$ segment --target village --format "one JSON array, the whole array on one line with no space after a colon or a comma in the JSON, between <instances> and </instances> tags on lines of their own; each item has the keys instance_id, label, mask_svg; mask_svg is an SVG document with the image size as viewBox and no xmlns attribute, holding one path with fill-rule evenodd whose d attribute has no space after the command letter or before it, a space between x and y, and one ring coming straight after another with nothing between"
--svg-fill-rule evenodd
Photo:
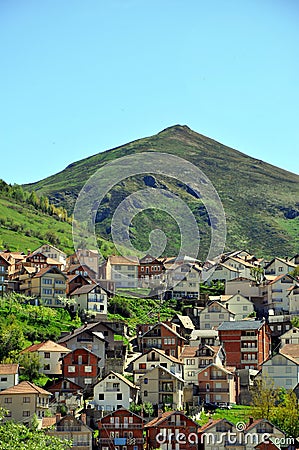
<instances>
[{"instance_id":1,"label":"village","mask_svg":"<svg viewBox=\"0 0 299 450\"><path fill-rule=\"evenodd\" d=\"M294 449L295 443L289 443L285 433L265 418L250 419L240 427L226 419L212 419L215 408L229 410L236 405L251 405L254 382L262 376L271 379L275 386L295 393L299 399L299 331L297 327L299 314L299 282L298 277L299 255L268 260L256 257L245 250L238 250L220 255L216 260L203 262L186 257L180 259L168 257L155 258L150 255L142 257L109 256L103 265L96 250L80 250L69 256L52 245L45 244L29 253L0 251L0 297L13 292L28 296L33 304L65 309L66 301L71 312L84 312L86 318L80 327L62 334L58 340L33 343L21 352L38 354L40 371L53 380L42 388L28 381L19 381L21 367L17 364L0 364L0 406L8 412L3 420L29 424L36 415L41 429L62 439L71 439L73 450L111 450L190 449L215 450L224 448L245 449ZM171 318L161 321L159 307L156 312L156 323L139 323L133 334L125 320L108 319L108 302L118 293L157 298L161 307L170 299L177 299L182 309ZM210 284L223 286L222 293L206 294L201 289L203 278ZM209 414L209 421L200 427L198 421L203 410Z\"/></svg>"}]
</instances>

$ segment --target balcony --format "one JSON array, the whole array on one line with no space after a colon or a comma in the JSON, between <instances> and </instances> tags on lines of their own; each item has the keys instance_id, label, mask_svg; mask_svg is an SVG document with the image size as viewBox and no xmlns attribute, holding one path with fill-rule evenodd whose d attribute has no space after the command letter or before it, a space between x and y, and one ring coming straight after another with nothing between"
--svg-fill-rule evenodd
<instances>
[{"instance_id":1,"label":"balcony","mask_svg":"<svg viewBox=\"0 0 299 450\"><path fill-rule=\"evenodd\" d=\"M57 426L56 429L57 431L64 432L80 432L81 430L81 426Z\"/></svg>"},{"instance_id":2,"label":"balcony","mask_svg":"<svg viewBox=\"0 0 299 450\"><path fill-rule=\"evenodd\" d=\"M228 387L224 387L218 388L210 387L209 389L203 388L205 387L200 387L199 390L200 393L212 393L212 394L216 392L222 392L227 393L229 392L229 388Z\"/></svg>"},{"instance_id":3,"label":"balcony","mask_svg":"<svg viewBox=\"0 0 299 450\"><path fill-rule=\"evenodd\" d=\"M252 352L250 353L255 352L257 352L258 351L257 347L241 347L241 352L249 352L247 353Z\"/></svg>"},{"instance_id":4,"label":"balcony","mask_svg":"<svg viewBox=\"0 0 299 450\"><path fill-rule=\"evenodd\" d=\"M109 424L102 423L101 426L102 429L129 429L127 430L136 429L142 429L143 427L143 425L142 424L132 423L113 423L115 424L107 423Z\"/></svg>"},{"instance_id":5,"label":"balcony","mask_svg":"<svg viewBox=\"0 0 299 450\"><path fill-rule=\"evenodd\" d=\"M242 359L241 362L241 364L251 365L252 364L257 364L258 362L258 360L256 359L246 360Z\"/></svg>"},{"instance_id":6,"label":"balcony","mask_svg":"<svg viewBox=\"0 0 299 450\"><path fill-rule=\"evenodd\" d=\"M250 336L242 335L241 337L241 341L255 341L257 340L257 336L256 335L252 336Z\"/></svg>"},{"instance_id":7,"label":"balcony","mask_svg":"<svg viewBox=\"0 0 299 450\"><path fill-rule=\"evenodd\" d=\"M218 375L211 375L210 378L210 380L226 380L226 375L216 376Z\"/></svg>"}]
</instances>

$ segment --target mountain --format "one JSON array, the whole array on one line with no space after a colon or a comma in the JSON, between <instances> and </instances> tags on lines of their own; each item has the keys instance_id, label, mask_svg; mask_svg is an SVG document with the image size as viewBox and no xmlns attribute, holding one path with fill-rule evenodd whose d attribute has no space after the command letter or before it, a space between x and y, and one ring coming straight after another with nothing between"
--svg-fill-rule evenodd
<instances>
[{"instance_id":1,"label":"mountain","mask_svg":"<svg viewBox=\"0 0 299 450\"><path fill-rule=\"evenodd\" d=\"M140 139L110 150L105 151L71 164L64 170L41 181L23 186L25 190L34 190L39 194L47 195L54 204L63 206L71 213L80 190L89 177L99 168L118 158L148 151L173 154L189 161L199 168L211 180L219 195L224 207L227 223L227 236L226 247L228 251L238 248L247 249L261 256L286 256L299 252L299 176L249 156L193 131L188 126L174 125L153 136ZM131 193L146 186L160 187L180 196L189 206L196 217L199 225L202 249L206 250L210 240L209 220L204 206L191 189L172 179L155 175L146 177L135 177L119 183L107 194L97 214L97 231L104 238L110 238L110 218L118 203ZM157 228L157 223L162 228L169 240L166 253L175 255L180 244L179 228L164 211L151 211L138 214L130 226L130 234L136 247L143 250L148 247L148 234L151 229Z\"/></svg>"}]
</instances>

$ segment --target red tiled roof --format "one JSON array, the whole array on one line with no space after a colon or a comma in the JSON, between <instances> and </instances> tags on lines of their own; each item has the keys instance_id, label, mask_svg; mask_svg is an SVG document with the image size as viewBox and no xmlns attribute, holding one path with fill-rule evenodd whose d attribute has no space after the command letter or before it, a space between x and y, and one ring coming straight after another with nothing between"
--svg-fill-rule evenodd
<instances>
[{"instance_id":1,"label":"red tiled roof","mask_svg":"<svg viewBox=\"0 0 299 450\"><path fill-rule=\"evenodd\" d=\"M43 389L28 381L22 381L22 382L14 386L9 388L2 391L0 391L0 395L11 395L16 394L14 395L27 394L36 394L51 395L51 393Z\"/></svg>"}]
</instances>

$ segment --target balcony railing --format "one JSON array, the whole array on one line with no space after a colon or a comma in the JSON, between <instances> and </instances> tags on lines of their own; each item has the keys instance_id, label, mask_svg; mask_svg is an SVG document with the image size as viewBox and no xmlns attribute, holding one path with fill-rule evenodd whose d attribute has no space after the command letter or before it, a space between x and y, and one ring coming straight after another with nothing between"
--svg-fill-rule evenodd
<instances>
[{"instance_id":1,"label":"balcony railing","mask_svg":"<svg viewBox=\"0 0 299 450\"><path fill-rule=\"evenodd\" d=\"M134 429L142 429L143 427L143 425L142 424L132 423L113 423L105 424L107 423L102 423L101 426L102 429L129 429L127 430Z\"/></svg>"},{"instance_id":2,"label":"balcony railing","mask_svg":"<svg viewBox=\"0 0 299 450\"><path fill-rule=\"evenodd\" d=\"M257 364L258 362L258 360L256 359L246 360L242 359L241 362L243 364L248 364L246 365L250 364L248 365L253 364Z\"/></svg>"},{"instance_id":3,"label":"balcony railing","mask_svg":"<svg viewBox=\"0 0 299 450\"><path fill-rule=\"evenodd\" d=\"M208 389L201 387L200 389L199 387L199 392L203 393L204 392L210 393L219 392L229 392L229 388L227 387L219 388L215 388L211 387Z\"/></svg>"},{"instance_id":4,"label":"balcony railing","mask_svg":"<svg viewBox=\"0 0 299 450\"><path fill-rule=\"evenodd\" d=\"M256 347L241 347L241 352L257 352L258 350L258 348Z\"/></svg>"},{"instance_id":5,"label":"balcony railing","mask_svg":"<svg viewBox=\"0 0 299 450\"><path fill-rule=\"evenodd\" d=\"M210 378L210 380L226 380L226 376L224 375L219 376L211 375Z\"/></svg>"},{"instance_id":6,"label":"balcony railing","mask_svg":"<svg viewBox=\"0 0 299 450\"><path fill-rule=\"evenodd\" d=\"M56 429L57 431L64 432L80 432L81 430L81 426L57 426Z\"/></svg>"},{"instance_id":7,"label":"balcony railing","mask_svg":"<svg viewBox=\"0 0 299 450\"><path fill-rule=\"evenodd\" d=\"M247 335L242 335L241 337L241 341L255 341L257 340L257 336L256 335L252 336L251 335L245 336Z\"/></svg>"}]
</instances>

